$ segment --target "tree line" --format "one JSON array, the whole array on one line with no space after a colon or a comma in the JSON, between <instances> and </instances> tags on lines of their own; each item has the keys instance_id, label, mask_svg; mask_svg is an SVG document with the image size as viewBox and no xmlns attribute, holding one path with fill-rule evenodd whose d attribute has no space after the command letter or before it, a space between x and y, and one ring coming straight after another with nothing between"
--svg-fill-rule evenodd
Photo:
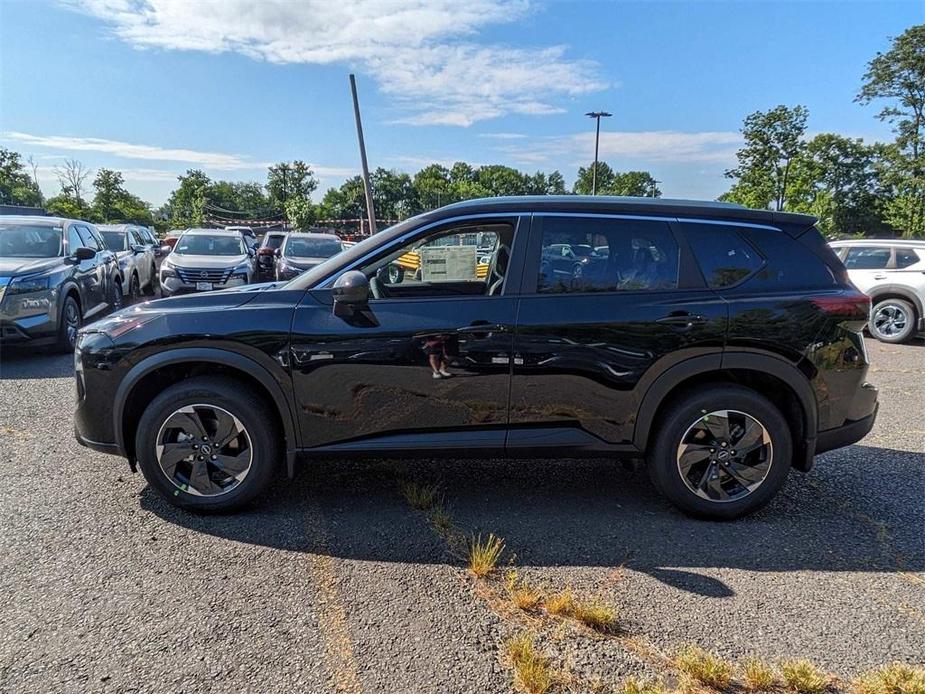
<instances>
[{"instance_id":1,"label":"tree line","mask_svg":"<svg viewBox=\"0 0 925 694\"><path fill-rule=\"evenodd\" d=\"M871 59L855 100L862 105L883 104L876 117L893 125L894 142L869 144L831 132L806 138L808 111L804 106L781 106L747 115L742 126L743 144L736 154L737 165L724 173L733 184L719 199L757 208L809 213L819 218L820 229L829 236L874 235L925 236L925 25L914 26L892 41L889 50ZM363 182L359 175L327 190L317 204L311 199L319 184L311 167L300 159L269 166L265 183L213 180L201 170L190 170L178 177L178 186L157 211L126 190L121 172L103 168L94 175L79 162L72 159L56 170L61 193L45 201L38 185L34 161L0 147L0 204L44 206L50 213L102 222L129 222L179 228L198 226L210 220L247 223L248 219L278 219L298 228L366 217ZM458 161L450 167L434 163L413 174L378 167L371 175L374 204L378 218L393 221L460 200L505 195L590 194L594 166L580 167L570 191L560 171L527 173L501 164L475 166ZM660 197L658 183L649 171L616 171L605 162L597 163L597 194Z\"/></svg>"}]
</instances>

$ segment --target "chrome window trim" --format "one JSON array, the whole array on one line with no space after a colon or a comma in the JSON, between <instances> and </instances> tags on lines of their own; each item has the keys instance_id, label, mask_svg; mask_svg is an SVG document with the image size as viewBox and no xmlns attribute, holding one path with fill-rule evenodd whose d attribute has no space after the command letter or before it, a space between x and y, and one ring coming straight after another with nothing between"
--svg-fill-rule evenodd
<instances>
[{"instance_id":1,"label":"chrome window trim","mask_svg":"<svg viewBox=\"0 0 925 694\"><path fill-rule=\"evenodd\" d=\"M712 220L697 218L680 217L675 220L680 223L691 223L746 227L770 230L782 233L782 229L770 225L760 224L730 220Z\"/></svg>"},{"instance_id":2,"label":"chrome window trim","mask_svg":"<svg viewBox=\"0 0 925 694\"><path fill-rule=\"evenodd\" d=\"M315 290L328 288L342 274L356 268L366 262L371 255L377 255L381 252L396 247L421 233L438 226L459 221L483 219L516 218L518 227L524 218L529 219L532 213L528 212L502 212L498 213L482 213L443 218L412 229L384 245L377 247L352 263L339 269L314 285Z\"/></svg>"},{"instance_id":3,"label":"chrome window trim","mask_svg":"<svg viewBox=\"0 0 925 694\"><path fill-rule=\"evenodd\" d=\"M581 213L559 212L534 212L531 216L540 217L564 217L587 218L625 219L637 221L653 221L670 223L677 222L679 218L673 217L654 216L642 215L636 215L620 213Z\"/></svg>"}]
</instances>

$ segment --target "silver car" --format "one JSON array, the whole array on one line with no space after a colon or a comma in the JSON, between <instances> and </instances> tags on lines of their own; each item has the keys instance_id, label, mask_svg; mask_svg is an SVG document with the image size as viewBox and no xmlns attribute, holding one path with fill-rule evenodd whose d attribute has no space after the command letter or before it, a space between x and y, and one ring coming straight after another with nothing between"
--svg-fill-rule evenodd
<instances>
[{"instance_id":1,"label":"silver car","mask_svg":"<svg viewBox=\"0 0 925 694\"><path fill-rule=\"evenodd\" d=\"M177 241L172 252L167 256L162 264L160 274L161 291L163 296L236 287L255 282L255 250L246 246L240 232L215 229L188 229Z\"/></svg>"},{"instance_id":2,"label":"silver car","mask_svg":"<svg viewBox=\"0 0 925 694\"><path fill-rule=\"evenodd\" d=\"M925 332L925 240L861 239L832 242L830 245L845 265L850 279L856 287L871 297L872 309L868 328L872 336L885 343L901 343L921 332Z\"/></svg>"},{"instance_id":3,"label":"silver car","mask_svg":"<svg viewBox=\"0 0 925 694\"><path fill-rule=\"evenodd\" d=\"M108 249L114 252L126 283L126 298L131 301L141 296L142 292L149 296L156 294L158 282L155 251L141 232L140 228L126 224L118 225L97 225Z\"/></svg>"}]
</instances>

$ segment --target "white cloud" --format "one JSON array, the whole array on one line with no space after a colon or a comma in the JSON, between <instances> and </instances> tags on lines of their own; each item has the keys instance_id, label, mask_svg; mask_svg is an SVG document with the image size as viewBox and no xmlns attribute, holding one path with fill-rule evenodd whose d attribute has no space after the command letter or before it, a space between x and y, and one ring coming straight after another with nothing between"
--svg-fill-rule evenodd
<instances>
[{"instance_id":1,"label":"white cloud","mask_svg":"<svg viewBox=\"0 0 925 694\"><path fill-rule=\"evenodd\" d=\"M482 133L477 136L481 138L503 140L518 140L527 138L527 134L508 132L495 132L493 133Z\"/></svg>"},{"instance_id":2,"label":"white cloud","mask_svg":"<svg viewBox=\"0 0 925 694\"><path fill-rule=\"evenodd\" d=\"M132 159L181 162L221 170L231 170L264 168L268 164L249 161L237 155L136 144L100 138L51 135L36 135L14 131L0 132L1 138L30 146L34 146L59 150L95 152Z\"/></svg>"},{"instance_id":3,"label":"white cloud","mask_svg":"<svg viewBox=\"0 0 925 694\"><path fill-rule=\"evenodd\" d=\"M601 132L599 155L601 159L628 159L636 162L664 164L698 162L724 164L733 164L735 152L742 143L741 133L729 131L684 132L667 130L663 131L619 131ZM594 144L594 132L536 138L528 143L501 146L497 148L518 161L532 164L567 157L572 164L585 165L593 158ZM617 168L621 168L618 162L612 162Z\"/></svg>"},{"instance_id":4,"label":"white cloud","mask_svg":"<svg viewBox=\"0 0 925 694\"><path fill-rule=\"evenodd\" d=\"M510 113L538 115L561 112L556 99L597 91L607 87L595 62L568 58L564 47L518 48L477 43L473 37L484 27L515 22L529 12L529 0L384 0L378 3L361 0L309 0L301 2L267 0L257 3L246 0L65 0L66 4L107 22L116 36L135 47L236 53L275 63L327 64L339 62L360 66L378 82L382 91L395 99L402 123L464 126Z\"/></svg>"}]
</instances>

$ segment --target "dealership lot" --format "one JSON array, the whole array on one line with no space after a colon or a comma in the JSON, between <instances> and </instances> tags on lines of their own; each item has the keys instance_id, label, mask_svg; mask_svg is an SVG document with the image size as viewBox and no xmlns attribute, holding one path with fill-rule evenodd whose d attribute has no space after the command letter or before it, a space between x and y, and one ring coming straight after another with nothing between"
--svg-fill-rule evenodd
<instances>
[{"instance_id":1,"label":"dealership lot","mask_svg":"<svg viewBox=\"0 0 925 694\"><path fill-rule=\"evenodd\" d=\"M925 422L925 344L890 346L868 340L872 379L881 389L881 412L875 429L861 444L821 456L809 476L794 474L783 492L768 508L744 520L722 524L686 519L655 494L644 475L606 461L429 461L333 462L303 467L294 481L283 480L248 513L217 518L188 515L161 502L122 460L78 447L72 436L73 381L70 357L4 351L0 365L0 454L4 483L0 503L0 636L0 691L76 691L510 691L511 675L502 655L504 640L527 626L537 631L540 646L583 687L597 678L612 684L631 674L661 674L660 657L693 642L735 658L752 652L770 659L806 656L845 680L862 669L898 659L922 664L925 639ZM460 528L503 536L510 560L537 584L606 600L618 608L622 632L608 639L564 625L534 623L497 605L486 585L468 577L461 563L400 493L402 480L441 483L449 513Z\"/></svg>"}]
</instances>

